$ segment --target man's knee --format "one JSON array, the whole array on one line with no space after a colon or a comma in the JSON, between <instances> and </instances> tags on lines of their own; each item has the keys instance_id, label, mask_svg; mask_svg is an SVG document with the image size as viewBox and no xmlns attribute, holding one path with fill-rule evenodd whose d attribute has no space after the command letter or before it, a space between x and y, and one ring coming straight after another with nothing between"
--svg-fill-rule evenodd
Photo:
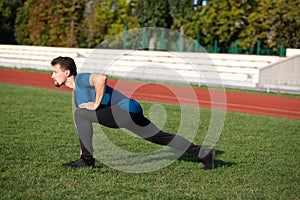
<instances>
[{"instance_id":1,"label":"man's knee","mask_svg":"<svg viewBox=\"0 0 300 200\"><path fill-rule=\"evenodd\" d=\"M158 133L152 136L144 138L145 139L153 143L155 143L161 145L165 145L165 146L169 144L174 138L175 136L174 134L166 133L162 131L159 131Z\"/></svg>"}]
</instances>

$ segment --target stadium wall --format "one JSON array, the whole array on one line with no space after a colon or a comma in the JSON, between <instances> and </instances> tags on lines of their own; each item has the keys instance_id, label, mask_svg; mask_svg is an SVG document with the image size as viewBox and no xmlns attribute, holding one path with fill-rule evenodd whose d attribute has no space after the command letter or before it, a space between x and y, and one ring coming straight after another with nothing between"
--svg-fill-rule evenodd
<instances>
[{"instance_id":1,"label":"stadium wall","mask_svg":"<svg viewBox=\"0 0 300 200\"><path fill-rule=\"evenodd\" d=\"M58 56L68 56L74 58L81 73L85 71L104 73L108 75L124 78L134 78L150 80L179 82L190 83L200 85L221 86L245 89L262 90L270 91L274 90L284 92L300 93L299 70L295 71L291 70L283 70L287 73L280 72L292 63L294 63L292 69L299 67L299 59L293 57L265 56L253 55L231 54L198 53L188 52L173 52L151 51L108 49L94 49L72 48L32 46L14 45L0 45L0 66L22 68L32 68L46 70L50 70L50 63L52 59ZM276 72L276 79L281 76L291 79L295 79L296 81L277 82L270 87L271 84L266 84L265 79L269 80L275 74L270 72L273 67ZM296 55L298 51L292 50L292 55ZM287 48L287 56L291 50ZM275 70L280 65L280 70ZM262 79L263 76L268 78Z\"/></svg>"},{"instance_id":2,"label":"stadium wall","mask_svg":"<svg viewBox=\"0 0 300 200\"><path fill-rule=\"evenodd\" d=\"M259 83L259 87L268 89L267 90L267 91L274 90L278 90L278 91L282 90L284 91L288 90L295 91L300 91L300 53L299 55L293 54L293 56L289 57L286 59L282 61L274 63L261 69L260 68Z\"/></svg>"}]
</instances>

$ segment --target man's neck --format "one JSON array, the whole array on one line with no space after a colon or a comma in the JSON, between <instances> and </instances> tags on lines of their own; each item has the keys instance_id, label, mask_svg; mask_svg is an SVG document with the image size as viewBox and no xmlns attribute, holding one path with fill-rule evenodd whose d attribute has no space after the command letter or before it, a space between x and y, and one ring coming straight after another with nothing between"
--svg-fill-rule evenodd
<instances>
[{"instance_id":1,"label":"man's neck","mask_svg":"<svg viewBox=\"0 0 300 200\"><path fill-rule=\"evenodd\" d=\"M72 77L68 77L65 83L65 86L70 88L74 90L75 90L75 85L74 76L70 76Z\"/></svg>"}]
</instances>

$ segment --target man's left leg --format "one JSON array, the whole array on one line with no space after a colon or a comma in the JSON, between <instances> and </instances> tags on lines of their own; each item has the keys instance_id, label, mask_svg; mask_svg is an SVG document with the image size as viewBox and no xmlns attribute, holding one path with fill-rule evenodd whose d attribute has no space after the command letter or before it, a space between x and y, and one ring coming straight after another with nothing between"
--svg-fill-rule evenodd
<instances>
[{"instance_id":1,"label":"man's left leg","mask_svg":"<svg viewBox=\"0 0 300 200\"><path fill-rule=\"evenodd\" d=\"M196 157L200 159L200 160L204 165L205 170L214 168L215 150L211 148L207 147L202 147L195 144L189 141L185 138L179 135L164 132L157 128L151 121L144 117L143 113L139 113L135 114L131 113L132 121L127 124L125 128L145 139L156 144L167 146L169 146L175 149L183 151Z\"/></svg>"}]
</instances>

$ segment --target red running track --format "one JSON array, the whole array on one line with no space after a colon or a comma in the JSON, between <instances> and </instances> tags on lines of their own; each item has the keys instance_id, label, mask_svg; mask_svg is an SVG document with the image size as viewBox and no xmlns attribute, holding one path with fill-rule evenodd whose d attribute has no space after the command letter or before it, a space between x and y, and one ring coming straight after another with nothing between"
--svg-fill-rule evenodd
<instances>
[{"instance_id":1,"label":"red running track","mask_svg":"<svg viewBox=\"0 0 300 200\"><path fill-rule=\"evenodd\" d=\"M291 98L265 95L234 92L224 92L216 90L211 90L195 88L190 88L175 86L168 86L156 84L137 83L131 82L117 81L109 80L108 84L115 87L129 96L139 100L171 103L178 104L178 103L183 104L208 108L226 109L226 110L253 114L300 119L300 98ZM60 90L72 91L64 86L60 88L55 87L50 77L51 75L42 73L0 69L0 82L14 84L39 87ZM224 101L222 101L222 97L224 97Z\"/></svg>"}]
</instances>

